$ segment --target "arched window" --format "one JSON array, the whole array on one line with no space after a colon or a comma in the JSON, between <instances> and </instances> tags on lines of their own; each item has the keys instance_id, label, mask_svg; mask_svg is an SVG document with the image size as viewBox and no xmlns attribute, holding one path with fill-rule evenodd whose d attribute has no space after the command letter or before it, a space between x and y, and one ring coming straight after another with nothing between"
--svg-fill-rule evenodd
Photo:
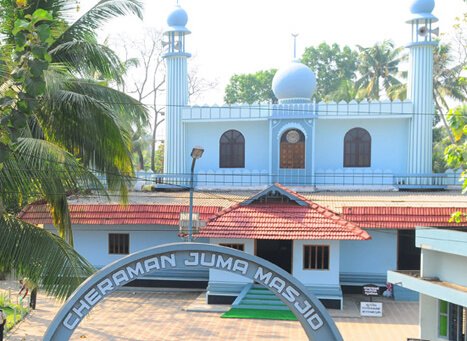
<instances>
[{"instance_id":1,"label":"arched window","mask_svg":"<svg viewBox=\"0 0 467 341\"><path fill-rule=\"evenodd\" d=\"M299 169L305 168L305 136L300 130L296 129L290 129L285 131L281 137L280 144L280 168Z\"/></svg>"},{"instance_id":2,"label":"arched window","mask_svg":"<svg viewBox=\"0 0 467 341\"><path fill-rule=\"evenodd\" d=\"M243 135L239 131L235 130L228 130L221 136L220 141L220 158L219 156L220 164L220 168L245 168L245 140Z\"/></svg>"},{"instance_id":3,"label":"arched window","mask_svg":"<svg viewBox=\"0 0 467 341\"><path fill-rule=\"evenodd\" d=\"M344 167L371 167L371 137L369 133L365 129L359 128L353 128L347 132L344 138Z\"/></svg>"}]
</instances>

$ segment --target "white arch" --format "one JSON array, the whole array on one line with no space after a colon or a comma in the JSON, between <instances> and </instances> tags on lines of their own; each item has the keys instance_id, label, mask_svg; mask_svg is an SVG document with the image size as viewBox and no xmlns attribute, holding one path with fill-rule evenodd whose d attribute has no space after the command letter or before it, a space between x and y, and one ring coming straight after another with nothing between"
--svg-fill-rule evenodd
<instances>
[{"instance_id":1,"label":"white arch","mask_svg":"<svg viewBox=\"0 0 467 341\"><path fill-rule=\"evenodd\" d=\"M285 124L279 131L277 137L276 137L279 142L281 138L284 133L288 130L293 129L297 129L301 131L304 135L306 141L308 138L306 130L303 126L302 124L296 122L292 122Z\"/></svg>"},{"instance_id":2,"label":"white arch","mask_svg":"<svg viewBox=\"0 0 467 341\"><path fill-rule=\"evenodd\" d=\"M154 247L139 251L118 260L106 266L87 279L70 297L57 314L44 335L44 341L63 341L69 339L79 324L92 309L97 304L106 296L139 276L165 268L183 268L204 267L213 268L242 275L258 282L270 290L289 307L301 324L310 340L324 341L343 340L334 322L320 301L305 288L298 280L279 267L261 258L232 249L211 244L193 243L173 243Z\"/></svg>"}]
</instances>

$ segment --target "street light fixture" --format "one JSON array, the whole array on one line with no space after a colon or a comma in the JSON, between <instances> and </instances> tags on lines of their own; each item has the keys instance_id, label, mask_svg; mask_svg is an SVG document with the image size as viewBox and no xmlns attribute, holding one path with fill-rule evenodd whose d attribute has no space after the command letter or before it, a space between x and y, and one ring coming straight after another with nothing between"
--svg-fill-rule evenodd
<instances>
[{"instance_id":1,"label":"street light fixture","mask_svg":"<svg viewBox=\"0 0 467 341\"><path fill-rule=\"evenodd\" d=\"M194 179L194 172L195 164L197 159L201 158L204 152L204 148L199 146L195 146L192 150L191 154L192 160L191 170L190 185L190 193L189 214L188 239L188 242L192 242L193 238L192 239L193 219L193 195L194 189L193 185Z\"/></svg>"}]
</instances>

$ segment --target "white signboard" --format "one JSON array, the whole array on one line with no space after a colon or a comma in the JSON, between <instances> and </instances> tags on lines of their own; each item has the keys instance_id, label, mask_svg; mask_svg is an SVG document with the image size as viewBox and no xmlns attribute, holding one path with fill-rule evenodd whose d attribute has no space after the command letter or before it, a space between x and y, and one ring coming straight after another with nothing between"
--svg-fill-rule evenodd
<instances>
[{"instance_id":1,"label":"white signboard","mask_svg":"<svg viewBox=\"0 0 467 341\"><path fill-rule=\"evenodd\" d=\"M360 316L378 317L382 317L383 313L383 303L379 302L361 302L360 305Z\"/></svg>"}]
</instances>

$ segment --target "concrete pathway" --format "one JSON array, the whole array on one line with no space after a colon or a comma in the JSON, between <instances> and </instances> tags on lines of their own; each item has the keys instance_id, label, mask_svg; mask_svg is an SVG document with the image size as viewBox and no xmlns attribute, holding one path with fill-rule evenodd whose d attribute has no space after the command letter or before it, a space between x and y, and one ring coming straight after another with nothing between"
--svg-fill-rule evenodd
<instances>
[{"instance_id":1,"label":"concrete pathway","mask_svg":"<svg viewBox=\"0 0 467 341\"><path fill-rule=\"evenodd\" d=\"M116 340L120 341L169 340L307 340L299 323L294 321L279 321L228 319L220 318L221 312L194 312L185 310L200 296L200 292L132 292L125 291L112 294L94 308L90 315L83 321L73 335L72 340ZM338 327L346 341L358 340L405 341L409 337L419 336L418 321L418 303L396 302L385 300L384 305L384 318L334 317ZM42 340L42 336L60 305L53 299L39 294L38 309L8 335L6 341ZM358 297L349 297L345 311L358 308ZM352 312L349 316L356 316ZM198 307L203 306L197 302Z\"/></svg>"}]
</instances>

